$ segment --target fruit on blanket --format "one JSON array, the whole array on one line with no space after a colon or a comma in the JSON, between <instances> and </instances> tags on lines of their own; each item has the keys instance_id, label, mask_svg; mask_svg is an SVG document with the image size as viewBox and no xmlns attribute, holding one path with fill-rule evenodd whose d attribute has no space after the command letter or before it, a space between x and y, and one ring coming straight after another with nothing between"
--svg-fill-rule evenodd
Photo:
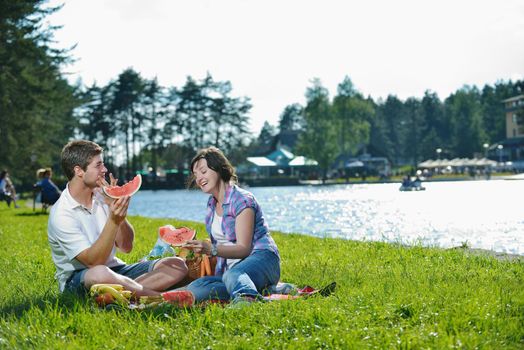
<instances>
[{"instance_id":1,"label":"fruit on blanket","mask_svg":"<svg viewBox=\"0 0 524 350\"><path fill-rule=\"evenodd\" d=\"M137 174L132 180L125 184L121 186L106 186L102 187L103 192L108 196L112 198L119 198L125 196L132 196L138 191L141 186L142 182L142 178L140 174Z\"/></svg>"},{"instance_id":2,"label":"fruit on blanket","mask_svg":"<svg viewBox=\"0 0 524 350\"><path fill-rule=\"evenodd\" d=\"M119 288L122 287L122 290L118 290L114 288L112 284L94 284L90 289L90 294L96 298L100 295L107 293L111 295L115 302L119 304L125 305L129 304L129 300L121 294L123 287L119 285L115 285Z\"/></svg>"},{"instance_id":3,"label":"fruit on blanket","mask_svg":"<svg viewBox=\"0 0 524 350\"><path fill-rule=\"evenodd\" d=\"M118 291L123 291L124 289L122 285L118 284L105 284L101 283L103 284L95 284L91 286L90 291L92 292L96 291L101 287L105 286L109 286L113 288Z\"/></svg>"},{"instance_id":4,"label":"fruit on blanket","mask_svg":"<svg viewBox=\"0 0 524 350\"><path fill-rule=\"evenodd\" d=\"M165 242L173 246L178 246L182 245L188 241L193 239L196 235L196 230L192 230L188 227L184 227L176 228L171 225L166 225L159 228L159 234L161 239Z\"/></svg>"},{"instance_id":5,"label":"fruit on blanket","mask_svg":"<svg viewBox=\"0 0 524 350\"><path fill-rule=\"evenodd\" d=\"M179 307L190 307L194 305L195 299L193 293L188 290L177 290L165 292L161 294L164 300L169 303L175 305Z\"/></svg>"},{"instance_id":6,"label":"fruit on blanket","mask_svg":"<svg viewBox=\"0 0 524 350\"><path fill-rule=\"evenodd\" d=\"M164 298L160 295L157 295L153 296L141 296L139 299L139 303L142 304L156 304L160 303L164 301Z\"/></svg>"},{"instance_id":7,"label":"fruit on blanket","mask_svg":"<svg viewBox=\"0 0 524 350\"><path fill-rule=\"evenodd\" d=\"M127 290L123 290L119 292L121 293L120 294L125 298L129 300L130 300L133 294L131 291Z\"/></svg>"},{"instance_id":8,"label":"fruit on blanket","mask_svg":"<svg viewBox=\"0 0 524 350\"><path fill-rule=\"evenodd\" d=\"M103 294L98 294L95 298L95 302L96 302L98 306L105 306L109 304L111 304L115 302L115 300L111 294L109 293L101 293Z\"/></svg>"}]
</instances>

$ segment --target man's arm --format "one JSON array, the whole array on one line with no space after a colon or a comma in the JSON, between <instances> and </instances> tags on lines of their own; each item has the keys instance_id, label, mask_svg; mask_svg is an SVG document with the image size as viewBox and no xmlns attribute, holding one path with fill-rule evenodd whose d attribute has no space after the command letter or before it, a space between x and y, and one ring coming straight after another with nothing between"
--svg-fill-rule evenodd
<instances>
[{"instance_id":1,"label":"man's arm","mask_svg":"<svg viewBox=\"0 0 524 350\"><path fill-rule=\"evenodd\" d=\"M76 256L76 259L88 267L105 264L114 246L119 232L122 225L130 228L130 225L123 225L124 224L130 199L129 195L116 200L109 206L110 214L108 219L99 237L92 246L86 249Z\"/></svg>"},{"instance_id":2,"label":"man's arm","mask_svg":"<svg viewBox=\"0 0 524 350\"><path fill-rule=\"evenodd\" d=\"M116 236L116 245L121 251L125 253L129 253L133 249L133 245L134 239L135 234L133 226L125 219L120 225L118 232Z\"/></svg>"}]
</instances>

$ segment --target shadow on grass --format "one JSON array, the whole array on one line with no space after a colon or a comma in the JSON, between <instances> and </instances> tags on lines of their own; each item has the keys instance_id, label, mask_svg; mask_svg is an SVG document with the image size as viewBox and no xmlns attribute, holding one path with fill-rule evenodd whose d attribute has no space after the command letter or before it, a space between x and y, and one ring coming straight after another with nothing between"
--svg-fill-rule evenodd
<instances>
[{"instance_id":1,"label":"shadow on grass","mask_svg":"<svg viewBox=\"0 0 524 350\"><path fill-rule=\"evenodd\" d=\"M48 216L49 214L48 212L36 211L34 212L28 212L16 213L15 216L20 216L24 217L31 216Z\"/></svg>"},{"instance_id":2,"label":"shadow on grass","mask_svg":"<svg viewBox=\"0 0 524 350\"><path fill-rule=\"evenodd\" d=\"M76 312L81 305L86 304L87 300L70 294L62 294L58 296L46 296L23 300L0 308L0 316L3 318L10 316L20 317L32 309L38 309L44 312L51 309L59 310L66 314Z\"/></svg>"},{"instance_id":3,"label":"shadow on grass","mask_svg":"<svg viewBox=\"0 0 524 350\"><path fill-rule=\"evenodd\" d=\"M45 296L17 302L0 308L0 317L6 319L10 317L19 318L23 317L27 313L36 309L40 310L44 316L46 313L53 314L58 313L65 317L73 316L79 313L85 314L90 312L94 314L101 312L104 313L132 314L140 315L142 319L147 320L153 318L163 319L172 317L176 317L177 314L189 312L203 312L204 307L195 306L190 308L181 308L177 306L169 304L160 305L146 309L133 309L123 306L112 304L105 308L98 307L94 301L88 297L83 297L72 294L65 293L57 296Z\"/></svg>"}]
</instances>

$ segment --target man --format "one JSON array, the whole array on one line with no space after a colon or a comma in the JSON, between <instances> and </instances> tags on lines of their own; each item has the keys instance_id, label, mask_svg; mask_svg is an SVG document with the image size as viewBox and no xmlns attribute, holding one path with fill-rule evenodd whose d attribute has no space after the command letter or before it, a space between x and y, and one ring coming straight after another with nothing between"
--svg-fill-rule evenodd
<instances>
[{"instance_id":1,"label":"man","mask_svg":"<svg viewBox=\"0 0 524 350\"><path fill-rule=\"evenodd\" d=\"M107 184L105 178L107 171L102 158L103 149L93 141L75 140L64 146L61 156L62 168L69 181L61 196L50 211L48 226L48 240L50 244L52 256L57 270L56 274L61 292L66 291L83 294L94 284L103 283L111 283L120 284L134 293L136 297L144 295L158 295L163 291L184 279L187 273L187 267L182 259L175 257L137 263L128 265L115 256L116 249L128 253L132 250L135 232L133 228L126 218L130 197L126 196L113 200L101 194L100 187ZM112 184L117 182L110 174Z\"/></svg>"}]
</instances>

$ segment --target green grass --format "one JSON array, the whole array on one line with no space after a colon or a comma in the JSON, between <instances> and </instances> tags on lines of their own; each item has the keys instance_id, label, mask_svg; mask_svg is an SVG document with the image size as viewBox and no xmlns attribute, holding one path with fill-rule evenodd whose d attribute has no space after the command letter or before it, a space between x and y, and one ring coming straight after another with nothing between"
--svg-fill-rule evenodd
<instances>
[{"instance_id":1,"label":"green grass","mask_svg":"<svg viewBox=\"0 0 524 350\"><path fill-rule=\"evenodd\" d=\"M524 261L507 262L484 256L466 255L462 251L409 247L373 242L358 242L273 233L282 254L282 280L300 285L322 286L334 280L339 284L336 293L329 297L255 304L241 309L230 309L213 306L203 309L184 310L169 308L147 311L100 311L88 301L59 295L53 276L54 270L46 235L47 215L35 214L29 209L7 209L4 202L0 205L0 349L100 349L208 348L217 349L269 349L273 348L296 349L338 348L343 349L379 348L426 349L462 348L469 349L522 349L524 345ZM204 232L203 224L173 220L130 217L137 232L135 250L122 258L131 263L148 253L156 239L156 228L164 224L187 225L197 228L201 237Z\"/></svg>"}]
</instances>

